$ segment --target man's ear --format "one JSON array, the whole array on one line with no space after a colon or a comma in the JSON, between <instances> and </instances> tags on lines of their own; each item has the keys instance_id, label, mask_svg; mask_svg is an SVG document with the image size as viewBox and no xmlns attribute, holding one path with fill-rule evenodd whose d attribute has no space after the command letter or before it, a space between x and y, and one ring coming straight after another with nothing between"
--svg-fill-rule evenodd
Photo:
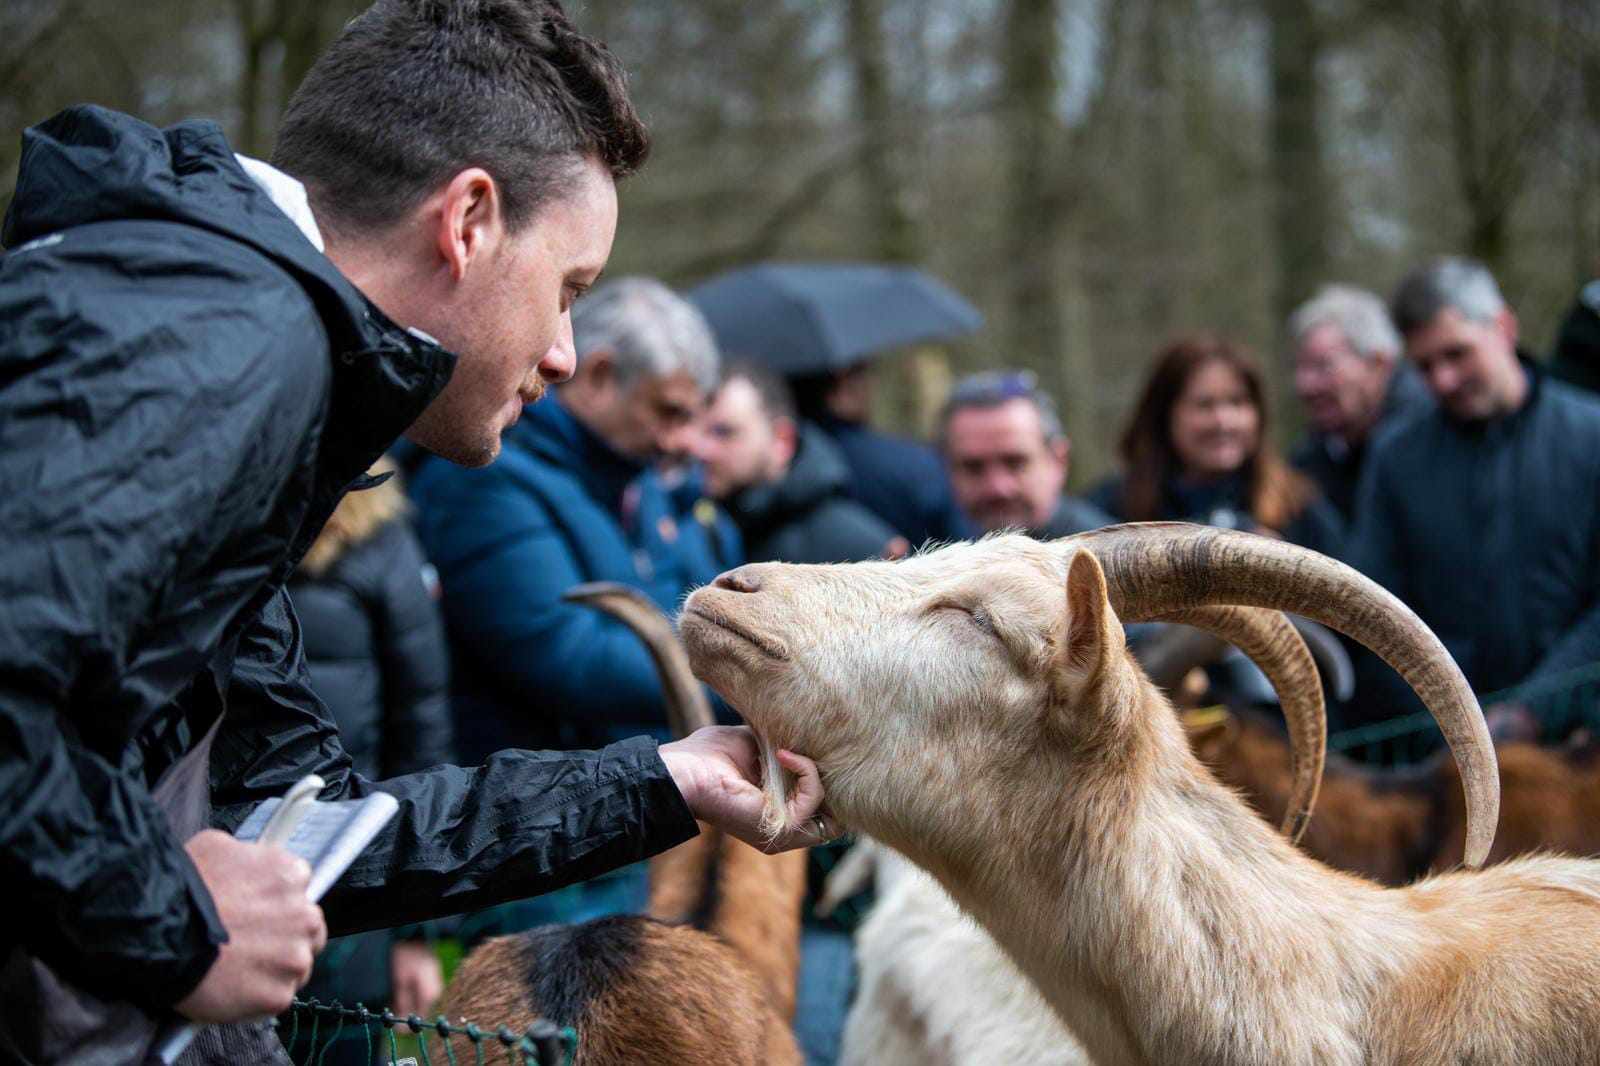
<instances>
[{"instance_id":1,"label":"man's ear","mask_svg":"<svg viewBox=\"0 0 1600 1066\"><path fill-rule=\"evenodd\" d=\"M1088 550L1078 549L1070 561L1066 584L1065 619L1053 669L1053 683L1059 695L1075 705L1084 693L1099 680L1106 667L1124 652L1125 643L1121 625L1110 605L1104 573L1096 558Z\"/></svg>"},{"instance_id":2,"label":"man's ear","mask_svg":"<svg viewBox=\"0 0 1600 1066\"><path fill-rule=\"evenodd\" d=\"M798 446L798 426L794 420L785 416L773 418L772 425L773 444L770 458L774 467L780 467L786 471L792 462Z\"/></svg>"},{"instance_id":3,"label":"man's ear","mask_svg":"<svg viewBox=\"0 0 1600 1066\"><path fill-rule=\"evenodd\" d=\"M1510 307L1502 307L1496 316L1496 323L1510 345L1514 350L1519 338L1519 323L1517 317Z\"/></svg>"},{"instance_id":4,"label":"man's ear","mask_svg":"<svg viewBox=\"0 0 1600 1066\"><path fill-rule=\"evenodd\" d=\"M506 233L502 202L497 185L487 171L473 166L457 173L444 188L436 236L439 254L449 268L452 281L462 281L471 265L502 240Z\"/></svg>"}]
</instances>

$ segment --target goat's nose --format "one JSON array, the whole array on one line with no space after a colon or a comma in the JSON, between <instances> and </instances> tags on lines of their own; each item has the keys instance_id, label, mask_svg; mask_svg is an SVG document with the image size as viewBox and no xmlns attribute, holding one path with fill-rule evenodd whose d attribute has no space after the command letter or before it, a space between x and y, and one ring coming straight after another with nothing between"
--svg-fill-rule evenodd
<instances>
[{"instance_id":1,"label":"goat's nose","mask_svg":"<svg viewBox=\"0 0 1600 1066\"><path fill-rule=\"evenodd\" d=\"M743 593L754 593L760 591L763 583L758 571L748 567L741 567L721 574L713 583L715 587Z\"/></svg>"}]
</instances>

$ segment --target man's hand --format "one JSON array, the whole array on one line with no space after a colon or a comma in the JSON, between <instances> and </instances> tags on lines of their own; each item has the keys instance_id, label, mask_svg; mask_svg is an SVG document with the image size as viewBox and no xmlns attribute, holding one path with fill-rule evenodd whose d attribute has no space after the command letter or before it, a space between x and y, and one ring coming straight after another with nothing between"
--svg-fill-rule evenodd
<instances>
[{"instance_id":1,"label":"man's hand","mask_svg":"<svg viewBox=\"0 0 1600 1066\"><path fill-rule=\"evenodd\" d=\"M309 979L314 958L326 943L327 933L321 908L304 898L311 874L308 862L280 848L240 841L217 830L205 830L190 839L184 847L210 892L229 939L199 985L175 1007L180 1014L199 1022L222 1022L270 1016L288 1009L295 991Z\"/></svg>"},{"instance_id":2,"label":"man's hand","mask_svg":"<svg viewBox=\"0 0 1600 1066\"><path fill-rule=\"evenodd\" d=\"M806 757L780 750L777 758L784 769L797 775L798 781L787 797L788 824L794 827L772 840L760 829L765 798L759 783L761 774L758 744L748 727L712 726L697 730L688 737L660 746L660 754L694 816L764 851L775 852L815 845L838 834L838 826L822 814L823 791L815 764Z\"/></svg>"},{"instance_id":3,"label":"man's hand","mask_svg":"<svg viewBox=\"0 0 1600 1066\"><path fill-rule=\"evenodd\" d=\"M392 991L389 1003L394 1014L405 1017L413 1013L423 1017L442 995L444 986L441 962L430 944L424 941L397 941L391 948L390 962Z\"/></svg>"}]
</instances>

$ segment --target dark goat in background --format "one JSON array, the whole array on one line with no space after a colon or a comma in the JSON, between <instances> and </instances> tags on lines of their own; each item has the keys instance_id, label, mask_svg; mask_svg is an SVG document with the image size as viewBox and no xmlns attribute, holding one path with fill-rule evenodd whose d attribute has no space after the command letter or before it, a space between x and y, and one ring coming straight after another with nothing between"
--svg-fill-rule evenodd
<instances>
[{"instance_id":1,"label":"dark goat in background","mask_svg":"<svg viewBox=\"0 0 1600 1066\"><path fill-rule=\"evenodd\" d=\"M1443 749L1422 763L1402 769L1375 769L1331 753L1327 756L1317 807L1299 844L1310 854L1334 866L1393 885L1404 885L1427 873L1455 866L1462 854L1466 819L1458 767ZM1511 741L1495 744L1501 783L1500 820L1488 861L1493 862L1540 850L1584 856L1600 853L1600 742L1592 741L1559 750ZM1224 711L1189 712L1184 717L1192 748L1219 779L1234 788L1269 821L1276 823L1286 811L1291 783L1288 740L1280 726L1260 711L1235 708Z\"/></svg>"}]
</instances>

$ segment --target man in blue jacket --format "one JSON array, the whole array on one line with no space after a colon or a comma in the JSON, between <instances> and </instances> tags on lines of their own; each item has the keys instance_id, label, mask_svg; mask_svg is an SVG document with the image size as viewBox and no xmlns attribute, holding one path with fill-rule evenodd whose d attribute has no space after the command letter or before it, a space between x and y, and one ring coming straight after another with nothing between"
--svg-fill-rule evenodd
<instances>
[{"instance_id":1,"label":"man in blue jacket","mask_svg":"<svg viewBox=\"0 0 1600 1066\"><path fill-rule=\"evenodd\" d=\"M1401 281L1390 307L1410 359L1436 398L1439 408L1399 427L1376 445L1362 477L1351 563L1397 593L1435 630L1481 695L1527 685L1558 683L1564 672L1600 661L1600 406L1586 395L1550 378L1517 352L1517 321L1487 269L1468 258L1444 258L1424 263ZM1407 705L1375 682L1362 707L1370 717Z\"/></svg>"},{"instance_id":2,"label":"man in blue jacket","mask_svg":"<svg viewBox=\"0 0 1600 1066\"><path fill-rule=\"evenodd\" d=\"M227 1023L283 1010L327 935L395 925L551 889L681 842L702 817L758 842L754 744L742 729L706 730L675 746L639 737L587 753L499 752L474 769L440 766L377 783L353 772L330 714L310 690L296 621L282 586L342 496L400 433L457 463L488 463L525 404L572 371L569 304L604 268L615 223L615 181L642 163L648 147L615 59L572 27L554 0L384 0L348 26L303 82L282 124L272 166L234 156L215 124L189 121L164 131L98 108L73 108L27 132L0 260L0 735L0 873L18 914L0 945L0 1061L141 1062L164 1015ZM327 780L325 799L391 792L400 812L318 907L303 898L310 868L283 850L236 841L223 831L310 771ZM283 1061L277 1038L260 1024L209 1028L191 1053L219 1063ZM819 796L813 767L796 759L809 800L794 814L811 819Z\"/></svg>"},{"instance_id":3,"label":"man in blue jacket","mask_svg":"<svg viewBox=\"0 0 1600 1066\"><path fill-rule=\"evenodd\" d=\"M686 453L689 433L719 372L716 344L699 311L657 281L631 277L602 285L575 306L573 326L578 365L574 378L525 412L495 464L471 470L432 459L421 467L412 485L423 546L439 572L452 647L458 744L468 762L503 747L584 747L665 730L666 712L656 670L641 641L619 620L561 600L567 590L586 581L616 581L638 588L672 612L690 587L715 579L719 570L687 571L678 540L708 535L699 523L681 520L653 467L660 457Z\"/></svg>"}]
</instances>

